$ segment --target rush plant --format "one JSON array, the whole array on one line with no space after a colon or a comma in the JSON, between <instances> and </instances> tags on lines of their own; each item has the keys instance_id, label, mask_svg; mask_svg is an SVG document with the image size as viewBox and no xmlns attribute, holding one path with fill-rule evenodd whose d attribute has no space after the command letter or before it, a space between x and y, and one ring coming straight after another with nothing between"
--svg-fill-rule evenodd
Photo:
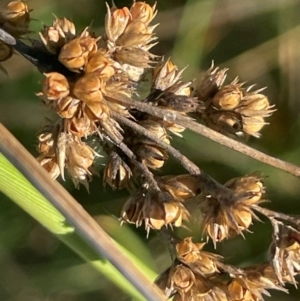
<instances>
[{"instance_id":1,"label":"rush plant","mask_svg":"<svg viewBox=\"0 0 300 301\"><path fill-rule=\"evenodd\" d=\"M130 7L119 8L106 4L105 31L100 35L89 26L82 30L77 29L75 24L66 18L55 17L51 25L45 25L39 35L39 39L24 41L31 33L28 28L31 18L31 11L25 2L12 0L2 11L0 17L0 61L8 60L16 51L34 64L44 77L38 96L44 105L56 113L56 118L48 122L37 137L39 154L37 160L49 174L49 180L70 177L76 188L83 186L89 191L89 183L100 174L104 184L115 190L127 189L129 195L120 214L120 223L132 223L137 227L144 227L146 236L153 230L160 232L171 249L172 265L154 281L169 299L180 301L258 301L269 295L269 290L287 291L286 284L297 286L296 278L300 270L300 218L296 215L291 215L267 209L264 181L265 177L258 171L229 179L221 184L189 159L188 149L184 154L173 146L172 136L184 137L187 129L296 176L300 176L300 168L257 151L245 144L249 137L260 138L260 132L276 109L263 93L264 88L255 88L235 79L227 81L228 69L215 67L213 63L203 76L195 81L182 81L183 70L179 70L172 58L163 58L152 52L152 47L159 42L155 34L156 3L152 5L135 0ZM273 231L267 259L259 264L242 267L230 265L217 253L219 243L250 231L251 224L259 221L259 216L264 216L271 224ZM199 226L203 232L202 241L193 241L193 233L187 237L177 237L174 231L175 227L188 227L188 220L200 218ZM183 174L175 175L164 174L161 170L170 155L187 171ZM213 244L215 253L204 251L210 239ZM196 204L198 211L192 212L188 209L190 203ZM141 87L148 85L147 93L141 93ZM101 168L96 162L101 159L105 164Z\"/></svg>"}]
</instances>

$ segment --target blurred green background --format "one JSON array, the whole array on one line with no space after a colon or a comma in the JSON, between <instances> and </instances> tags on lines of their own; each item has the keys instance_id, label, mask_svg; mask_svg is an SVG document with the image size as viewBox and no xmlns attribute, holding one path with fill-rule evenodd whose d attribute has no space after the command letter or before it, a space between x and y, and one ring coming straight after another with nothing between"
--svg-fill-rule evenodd
<instances>
[{"instance_id":1,"label":"blurred green background","mask_svg":"<svg viewBox=\"0 0 300 301\"><path fill-rule=\"evenodd\" d=\"M160 43L152 49L155 54L171 57L180 68L188 67L183 76L185 80L197 79L214 61L216 66L229 68L228 77L230 81L237 76L249 85L256 84L257 88L268 87L265 93L278 110L269 120L270 124L263 129L261 139L249 139L250 145L269 154L300 165L300 81L300 17L300 0L222 0L210 1L158 0L157 7L159 11L154 23L161 23L156 30ZM7 198L0 193L0 301L58 301L131 300L124 293L99 274ZM207 172L221 182L258 170L268 176L265 182L267 189L266 198L272 201L266 206L287 213L300 213L300 190L299 179L244 156L187 131L183 139L173 138L174 145ZM19 54L3 64L9 75L0 74L0 120L21 142L36 157L37 134L51 114L34 94L41 90L42 76L26 61ZM128 196L126 192L112 191L109 187L103 188L102 179L95 177L90 187L90 194L82 187L78 192L69 180L62 183L110 235L157 273L162 272L170 263L169 251L160 235L152 231L147 240L145 230L125 225L120 228L118 219L121 207ZM51 25L54 14L59 17L67 17L76 24L79 31L92 23L93 30L101 35L104 29L105 2L100 0L49 0L45 1L27 0L28 7L33 8L31 29L37 32L44 24ZM269 223L254 223L251 229L254 233L246 233L246 241L240 237L220 244L217 251L224 256L227 262L245 266L266 260L267 250L271 237L271 230ZM193 235L200 240L199 218L195 217L190 224L191 232L184 230L177 231L180 236ZM273 292L270 300L297 300L300 294L292 287L289 295ZM174 161L170 160L163 169L165 174L181 174L184 170ZM130 1L114 0L118 7L131 5ZM0 0L0 7L5 6L9 1Z\"/></svg>"}]
</instances>

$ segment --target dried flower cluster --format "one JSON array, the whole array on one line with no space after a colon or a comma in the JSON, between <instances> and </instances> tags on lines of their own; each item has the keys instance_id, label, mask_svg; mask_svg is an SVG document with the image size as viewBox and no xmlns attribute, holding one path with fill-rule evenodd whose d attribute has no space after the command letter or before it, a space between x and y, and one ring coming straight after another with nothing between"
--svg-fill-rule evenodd
<instances>
[{"instance_id":1,"label":"dried flower cluster","mask_svg":"<svg viewBox=\"0 0 300 301\"><path fill-rule=\"evenodd\" d=\"M223 85L226 78L227 69L220 70L212 66L206 73L195 91L195 95L203 102L203 106L199 110L199 114L209 127L226 135L248 135L256 137L260 137L260 131L266 123L264 118L269 116L275 111L274 106L270 106L269 102L266 96L260 93L265 88L250 92L252 87L244 89L244 83L239 83L237 78L227 85Z\"/></svg>"},{"instance_id":2,"label":"dried flower cluster","mask_svg":"<svg viewBox=\"0 0 300 301\"><path fill-rule=\"evenodd\" d=\"M29 32L28 28L30 20L29 11L28 7L25 2L19 1L12 1L0 12L0 27L4 29L15 37L21 37ZM10 58L13 53L13 49L8 45L1 41L0 42L0 63Z\"/></svg>"},{"instance_id":3,"label":"dried flower cluster","mask_svg":"<svg viewBox=\"0 0 300 301\"><path fill-rule=\"evenodd\" d=\"M261 93L263 89L252 91L236 79L229 84L225 84L227 69L209 68L196 87L192 88L192 81L181 82L182 73L170 59L164 60L150 52L157 39L154 33L156 25L150 25L157 13L156 6L134 1L130 8L107 7L104 36L98 36L88 27L79 33L74 24L66 18L56 18L51 26L45 26L40 33L40 40L32 42L31 53L39 53L39 59L34 61L39 70L45 70L43 63L52 71L44 73L43 87L38 95L46 105L57 113L58 119L44 127L38 138L39 162L55 180L59 175L64 179L66 169L77 188L81 183L87 187L93 175L103 174L103 181L114 189L128 188L130 195L122 210L121 221L145 226L146 231L183 226L192 214L188 210L186 204L191 200L198 203L201 210L203 235L212 240L216 249L218 242L246 232L257 217L255 211L270 219L274 231L268 261L256 266L241 269L224 264L221 256L203 251L205 243L193 243L191 238L185 238L175 245L176 260L156 281L168 297L184 301L242 301L261 301L271 288L285 291L284 286L287 282L296 285L295 277L300 272L300 219L259 207L265 190L261 173L254 173L232 179L222 185L203 172L192 162L172 146L171 134L181 137L186 126L178 122L179 116L188 120L196 119L222 134L233 137L248 136L259 137L261 128L266 124L265 119L275 111L265 95ZM2 11L0 17L0 28L17 38L27 33L30 19L28 6L21 1L12 1ZM189 173L174 176L156 174L168 159L169 155L175 157ZM146 74L152 74L148 95L143 98L138 94L141 81ZM0 61L9 58L13 52L11 46L0 42ZM95 159L101 156L105 166L101 172L95 168ZM97 153L91 146L91 140L98 144ZM28 54L17 48L19 52L28 58ZM43 58L51 60L44 63Z\"/></svg>"}]
</instances>

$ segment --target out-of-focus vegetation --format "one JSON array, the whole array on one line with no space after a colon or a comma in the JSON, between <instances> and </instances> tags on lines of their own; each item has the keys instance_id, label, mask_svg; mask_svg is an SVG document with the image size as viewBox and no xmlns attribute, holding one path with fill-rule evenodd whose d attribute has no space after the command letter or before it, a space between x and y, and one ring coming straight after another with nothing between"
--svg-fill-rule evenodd
<instances>
[{"instance_id":1,"label":"out-of-focus vegetation","mask_svg":"<svg viewBox=\"0 0 300 301\"><path fill-rule=\"evenodd\" d=\"M214 62L216 66L229 68L229 80L237 76L250 85L255 83L257 88L268 87L265 93L278 110L269 120L271 125L264 127L261 140L251 139L247 142L252 146L274 156L300 165L300 83L300 53L299 49L300 33L300 0L260 0L184 1L158 0L158 15L155 20L160 24L156 31L160 42L152 52L167 57L171 56L180 68L188 66L183 79L195 79ZM2 194L0 196L0 301L60 301L129 300L129 297L86 264L76 255ZM239 154L206 139L187 132L183 139L173 138L174 144L203 169L221 182L233 177L259 170L269 177L264 181L267 188L266 196L271 202L266 206L288 213L300 213L300 190L299 179ZM18 54L3 64L9 75L0 75L0 121L35 155L36 136L51 114L34 94L41 89L42 76ZM109 187L103 188L101 178L95 177L90 187L90 194L82 187L78 192L68 180L63 184L110 235L157 273L162 272L171 261L168 249L159 234L151 232L147 240L145 230L129 226L120 227L117 219L127 193L112 191ZM51 24L54 15L70 18L80 30L91 24L97 34L103 33L104 18L106 11L104 1L94 0L61 1L55 0L40 1L27 0L29 7L34 9L31 15L36 19L31 22L32 31L37 31L45 24ZM220 244L217 251L225 257L226 261L244 266L266 259L271 229L267 224L257 223L251 229L253 233L246 234L246 241L240 237ZM291 289L290 295L273 292L271 300L294 300L300 296L298 291ZM183 171L172 159L164 168L165 174L179 174ZM200 239L199 220L194 219L190 226L195 236ZM115 0L117 6L131 5L131 1ZM179 235L191 235L188 230L177 231ZM8 1L1 0L0 5L4 6Z\"/></svg>"}]
</instances>

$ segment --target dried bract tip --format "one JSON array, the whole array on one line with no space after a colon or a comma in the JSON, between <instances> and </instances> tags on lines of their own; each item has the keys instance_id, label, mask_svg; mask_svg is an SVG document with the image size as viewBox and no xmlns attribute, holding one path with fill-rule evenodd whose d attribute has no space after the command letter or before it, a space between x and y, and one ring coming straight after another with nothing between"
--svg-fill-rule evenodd
<instances>
[{"instance_id":1,"label":"dried bract tip","mask_svg":"<svg viewBox=\"0 0 300 301\"><path fill-rule=\"evenodd\" d=\"M74 23L65 18L56 18L54 21L52 26L44 26L44 28L40 34L41 39L48 51L54 54L57 54L64 45L74 39L76 35L76 29Z\"/></svg>"},{"instance_id":2,"label":"dried bract tip","mask_svg":"<svg viewBox=\"0 0 300 301\"><path fill-rule=\"evenodd\" d=\"M148 4L144 2L136 1L138 2L134 2L130 9L131 17L132 15L132 20L136 21L140 21L147 25L153 20L157 13L157 10L155 10L156 6L156 1L152 7Z\"/></svg>"},{"instance_id":3,"label":"dried bract tip","mask_svg":"<svg viewBox=\"0 0 300 301\"><path fill-rule=\"evenodd\" d=\"M195 90L195 94L199 99L201 101L205 102L216 93L223 84L225 80L227 75L226 73L228 69L225 68L220 70L219 69L218 67L214 69L214 64L212 63L211 67L207 70L203 76L201 81L197 86Z\"/></svg>"},{"instance_id":4,"label":"dried bract tip","mask_svg":"<svg viewBox=\"0 0 300 301\"><path fill-rule=\"evenodd\" d=\"M122 189L126 187L129 181L132 176L132 173L130 168L121 158L116 152L111 152L110 155L109 159L104 171L103 181L105 184L105 182L109 184L113 189Z\"/></svg>"},{"instance_id":5,"label":"dried bract tip","mask_svg":"<svg viewBox=\"0 0 300 301\"><path fill-rule=\"evenodd\" d=\"M292 282L297 288L297 282L295 278L300 272L300 235L297 230L287 226L279 224L279 231L274 238L273 242L270 247L269 251L269 255L271 262L273 268L277 276L280 283L283 284L286 282Z\"/></svg>"},{"instance_id":6,"label":"dried bract tip","mask_svg":"<svg viewBox=\"0 0 300 301\"><path fill-rule=\"evenodd\" d=\"M126 7L121 8L123 9L118 9L115 7L110 8L108 4L106 2L107 12L107 13L105 17L105 29L107 37L110 41L115 42L118 38L124 31L128 23L131 18L130 10Z\"/></svg>"}]
</instances>

